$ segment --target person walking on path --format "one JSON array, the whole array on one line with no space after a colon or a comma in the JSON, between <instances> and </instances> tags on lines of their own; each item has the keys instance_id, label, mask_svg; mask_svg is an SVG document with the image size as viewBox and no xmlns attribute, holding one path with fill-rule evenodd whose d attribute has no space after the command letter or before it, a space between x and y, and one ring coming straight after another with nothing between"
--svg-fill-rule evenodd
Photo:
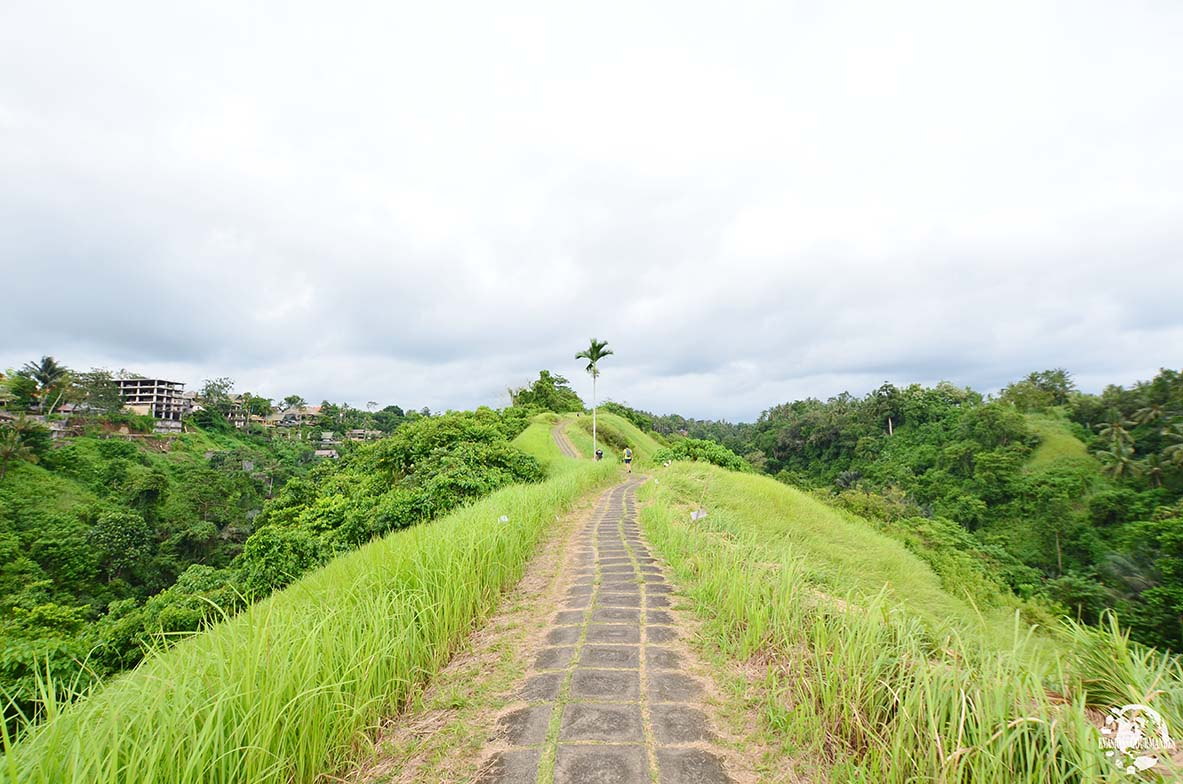
<instances>
[{"instance_id":1,"label":"person walking on path","mask_svg":"<svg viewBox=\"0 0 1183 784\"><path fill-rule=\"evenodd\" d=\"M630 447L626 447L624 450L624 462L628 469L628 473L632 474L631 473L631 464L633 457L633 453Z\"/></svg>"}]
</instances>

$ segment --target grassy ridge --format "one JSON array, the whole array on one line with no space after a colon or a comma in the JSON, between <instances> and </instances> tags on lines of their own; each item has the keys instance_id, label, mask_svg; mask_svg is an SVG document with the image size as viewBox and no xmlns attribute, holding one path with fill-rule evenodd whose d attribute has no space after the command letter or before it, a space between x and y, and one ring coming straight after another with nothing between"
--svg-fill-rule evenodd
<instances>
[{"instance_id":1,"label":"grassy ridge","mask_svg":"<svg viewBox=\"0 0 1183 784\"><path fill-rule=\"evenodd\" d=\"M705 623L706 634L729 656L768 667L758 707L772 733L791 747L806 747L832 763L831 781L1086 782L1118 780L1117 771L1099 754L1096 734L1085 715L1083 693L1066 699L1049 695L1046 683L1067 683L1068 675L1040 653L1040 640L1017 619L1009 626L979 617L970 605L942 591L937 576L899 544L772 480L722 471L712 466L680 463L658 472L659 484L646 486L642 523L658 551L668 560ZM688 512L701 505L709 517L690 523Z\"/></svg>"},{"instance_id":2,"label":"grassy ridge","mask_svg":"<svg viewBox=\"0 0 1183 784\"><path fill-rule=\"evenodd\" d=\"M606 459L621 460L624 446L629 445L634 451L634 463L638 466L651 464L653 455L661 446L652 436L643 432L626 419L618 415L600 411L597 415L597 434ZM578 450L586 456L591 457L593 452L591 435L592 419L590 415L582 414L568 424L565 431Z\"/></svg>"},{"instance_id":3,"label":"grassy ridge","mask_svg":"<svg viewBox=\"0 0 1183 784\"><path fill-rule=\"evenodd\" d=\"M531 455L537 460L549 476L575 469L578 463L565 457L559 449L552 435L552 428L561 421L561 416L551 413L544 413L533 417L529 426L511 442L514 446Z\"/></svg>"},{"instance_id":4,"label":"grassy ridge","mask_svg":"<svg viewBox=\"0 0 1183 784\"><path fill-rule=\"evenodd\" d=\"M397 708L413 684L426 680L447 661L456 645L496 604L502 590L516 582L547 526L585 492L610 481L616 472L610 464L581 463L558 471L545 483L505 488L432 524L403 530L337 559L245 612L154 657L83 701L50 714L45 723L0 761L0 782L14 782L307 782L340 764L355 739ZM536 429L524 444L549 454Z\"/></svg>"},{"instance_id":5,"label":"grassy ridge","mask_svg":"<svg viewBox=\"0 0 1183 784\"><path fill-rule=\"evenodd\" d=\"M1091 461L1086 446L1071 432L1065 419L1048 414L1027 413L1025 417L1029 427L1040 437L1040 442L1027 461L1027 469L1040 468L1062 460L1076 460Z\"/></svg>"}]
</instances>

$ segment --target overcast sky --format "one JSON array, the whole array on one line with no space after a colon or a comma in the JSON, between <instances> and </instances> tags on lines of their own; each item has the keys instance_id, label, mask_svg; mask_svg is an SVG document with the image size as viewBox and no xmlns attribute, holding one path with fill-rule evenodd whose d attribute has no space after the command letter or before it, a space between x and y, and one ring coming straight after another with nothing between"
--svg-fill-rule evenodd
<instances>
[{"instance_id":1,"label":"overcast sky","mask_svg":"<svg viewBox=\"0 0 1183 784\"><path fill-rule=\"evenodd\" d=\"M989 390L1037 368L1067 366L1086 390L1148 377L1161 366L1183 368L1183 2L676 2L75 3L4 1L0 15L0 369L49 353L71 366L123 368L188 382L225 374L253 393L445 409L507 404L506 386L523 384L543 366L568 376L588 399L591 383L572 356L596 335L617 352L602 364L601 395L659 412L745 420L786 399L945 379Z\"/></svg>"}]
</instances>

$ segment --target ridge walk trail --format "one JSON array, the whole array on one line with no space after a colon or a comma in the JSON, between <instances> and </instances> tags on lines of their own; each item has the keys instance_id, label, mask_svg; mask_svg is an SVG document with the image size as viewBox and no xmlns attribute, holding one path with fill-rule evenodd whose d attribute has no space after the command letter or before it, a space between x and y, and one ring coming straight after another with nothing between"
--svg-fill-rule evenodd
<instances>
[{"instance_id":1,"label":"ridge walk trail","mask_svg":"<svg viewBox=\"0 0 1183 784\"><path fill-rule=\"evenodd\" d=\"M581 459L581 455L577 451L563 429L569 420L562 420L551 429L552 437L561 453L566 457L577 459Z\"/></svg>"},{"instance_id":2,"label":"ridge walk trail","mask_svg":"<svg viewBox=\"0 0 1183 784\"><path fill-rule=\"evenodd\" d=\"M682 634L674 613L669 609L671 589L637 525L635 488L644 480L633 478L605 492L584 527L576 533L573 558L568 562L570 585L539 647L528 653L533 663L511 709L498 720L494 751L479 782L487 784L730 784L715 742L703 683L684 672L690 653L677 643Z\"/></svg>"}]
</instances>

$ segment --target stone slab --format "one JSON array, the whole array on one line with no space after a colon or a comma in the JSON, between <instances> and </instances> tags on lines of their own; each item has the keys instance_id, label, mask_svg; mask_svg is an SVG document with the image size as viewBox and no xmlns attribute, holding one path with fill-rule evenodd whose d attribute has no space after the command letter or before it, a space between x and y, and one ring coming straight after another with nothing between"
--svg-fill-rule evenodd
<instances>
[{"instance_id":1,"label":"stone slab","mask_svg":"<svg viewBox=\"0 0 1183 784\"><path fill-rule=\"evenodd\" d=\"M636 704L605 704L569 703L564 710L559 733L559 741L598 741L632 743L640 743L644 741L643 735L640 705Z\"/></svg>"},{"instance_id":2,"label":"stone slab","mask_svg":"<svg viewBox=\"0 0 1183 784\"><path fill-rule=\"evenodd\" d=\"M565 673L557 672L533 675L528 678L522 688L521 693L522 698L528 701L552 701L557 699Z\"/></svg>"},{"instance_id":3,"label":"stone slab","mask_svg":"<svg viewBox=\"0 0 1183 784\"><path fill-rule=\"evenodd\" d=\"M614 701L630 701L639 699L639 672L632 670L613 670L582 668L576 668L571 683L571 695L573 699L588 699Z\"/></svg>"},{"instance_id":4,"label":"stone slab","mask_svg":"<svg viewBox=\"0 0 1183 784\"><path fill-rule=\"evenodd\" d=\"M713 737L706 714L696 708L678 704L655 704L650 707L654 737L658 744L666 745L677 744L687 744L711 740Z\"/></svg>"},{"instance_id":5,"label":"stone slab","mask_svg":"<svg viewBox=\"0 0 1183 784\"><path fill-rule=\"evenodd\" d=\"M700 700L704 695L704 690L700 683L693 678L679 673L662 671L650 673L648 680L648 696L652 702L692 702Z\"/></svg>"},{"instance_id":6,"label":"stone slab","mask_svg":"<svg viewBox=\"0 0 1183 784\"><path fill-rule=\"evenodd\" d=\"M592 624L587 627L586 642L592 644L637 644L640 640L640 628L636 626L612 624Z\"/></svg>"},{"instance_id":7,"label":"stone slab","mask_svg":"<svg viewBox=\"0 0 1183 784\"><path fill-rule=\"evenodd\" d=\"M546 638L546 642L551 645L570 645L578 642L583 626L558 626L551 629Z\"/></svg>"},{"instance_id":8,"label":"stone slab","mask_svg":"<svg viewBox=\"0 0 1183 784\"><path fill-rule=\"evenodd\" d=\"M557 613L552 621L553 625L562 625L581 624L585 619L585 613L580 610L565 610Z\"/></svg>"},{"instance_id":9,"label":"stone slab","mask_svg":"<svg viewBox=\"0 0 1183 784\"><path fill-rule=\"evenodd\" d=\"M563 669L568 666L573 659L576 649L573 645L563 647L548 647L540 649L535 658L534 667L539 670Z\"/></svg>"},{"instance_id":10,"label":"stone slab","mask_svg":"<svg viewBox=\"0 0 1183 784\"><path fill-rule=\"evenodd\" d=\"M727 775L718 757L711 753L700 749L657 749L657 755L659 774L659 784L730 784L731 780Z\"/></svg>"},{"instance_id":11,"label":"stone slab","mask_svg":"<svg viewBox=\"0 0 1183 784\"><path fill-rule=\"evenodd\" d=\"M656 647L646 647L646 662L648 667L655 669L682 669L683 663L680 654L668 648Z\"/></svg>"},{"instance_id":12,"label":"stone slab","mask_svg":"<svg viewBox=\"0 0 1183 784\"><path fill-rule=\"evenodd\" d=\"M554 784L643 784L649 781L648 767L642 746L580 746L560 745L557 754L554 779Z\"/></svg>"},{"instance_id":13,"label":"stone slab","mask_svg":"<svg viewBox=\"0 0 1183 784\"><path fill-rule=\"evenodd\" d=\"M626 623L639 624L640 620L640 610L631 608L603 607L592 611L591 621L594 623Z\"/></svg>"},{"instance_id":14,"label":"stone slab","mask_svg":"<svg viewBox=\"0 0 1183 784\"><path fill-rule=\"evenodd\" d=\"M486 770L478 779L478 784L535 784L541 749L522 749L502 752L493 757L489 766Z\"/></svg>"},{"instance_id":15,"label":"stone slab","mask_svg":"<svg viewBox=\"0 0 1183 784\"><path fill-rule=\"evenodd\" d=\"M590 667L605 668L630 668L634 669L639 667L639 647L627 645L589 645L584 648L580 658L580 664Z\"/></svg>"},{"instance_id":16,"label":"stone slab","mask_svg":"<svg viewBox=\"0 0 1183 784\"><path fill-rule=\"evenodd\" d=\"M635 579L617 579L615 575L610 579L605 579L601 585L601 592L609 594L626 594L640 596L640 583Z\"/></svg>"},{"instance_id":17,"label":"stone slab","mask_svg":"<svg viewBox=\"0 0 1183 784\"><path fill-rule=\"evenodd\" d=\"M646 641L652 643L669 643L675 641L678 637L677 628L670 626L646 626Z\"/></svg>"},{"instance_id":18,"label":"stone slab","mask_svg":"<svg viewBox=\"0 0 1183 784\"><path fill-rule=\"evenodd\" d=\"M498 722L498 731L512 746L528 746L539 745L545 742L554 706L548 703L520 708L503 715Z\"/></svg>"},{"instance_id":19,"label":"stone slab","mask_svg":"<svg viewBox=\"0 0 1183 784\"><path fill-rule=\"evenodd\" d=\"M602 606L631 607L639 607L641 599L639 593L602 593L598 599L598 603Z\"/></svg>"}]
</instances>

